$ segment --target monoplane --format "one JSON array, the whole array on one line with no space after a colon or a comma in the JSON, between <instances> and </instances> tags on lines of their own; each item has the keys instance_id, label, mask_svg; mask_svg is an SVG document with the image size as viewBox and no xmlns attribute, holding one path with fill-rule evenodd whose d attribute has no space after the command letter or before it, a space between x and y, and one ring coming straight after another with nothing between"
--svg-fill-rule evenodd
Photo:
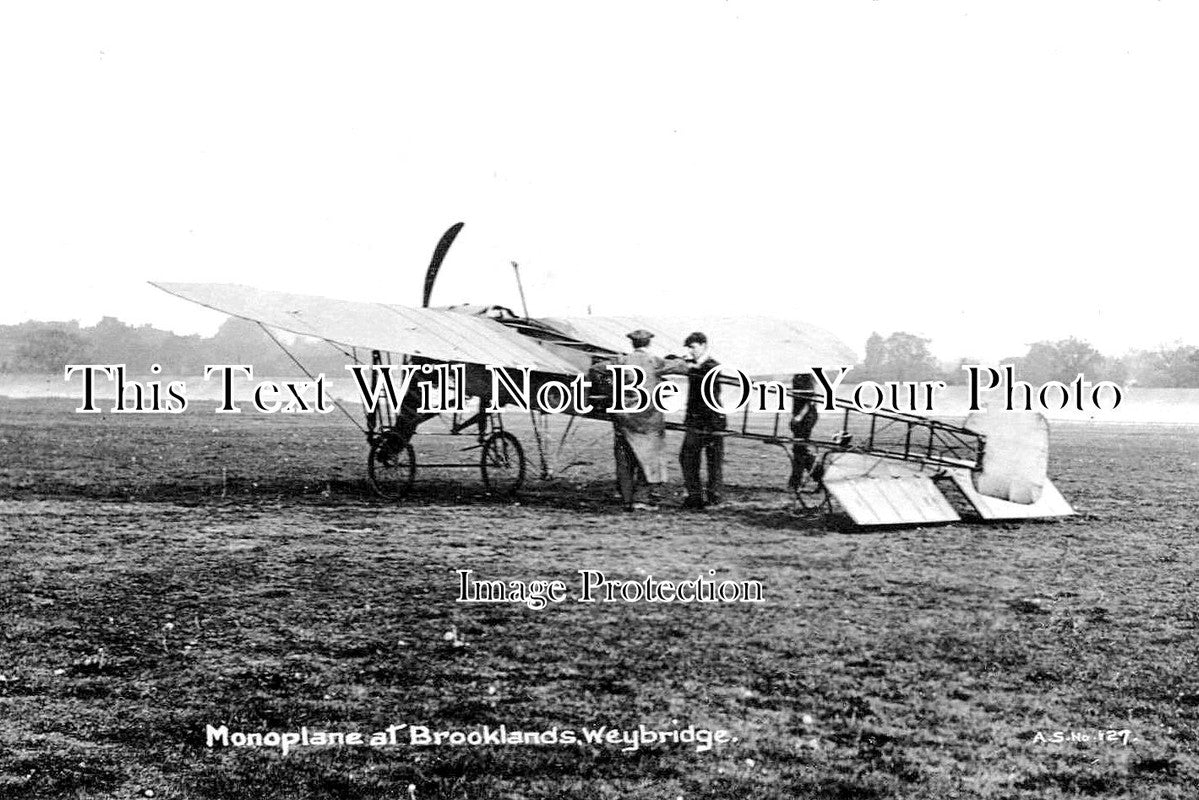
<instances>
[{"instance_id":1,"label":"monoplane","mask_svg":"<svg viewBox=\"0 0 1199 800\"><path fill-rule=\"evenodd\" d=\"M494 369L528 370L532 391L549 381L564 383L629 350L628 332L642 327L656 334L650 351L664 356L692 330L704 330L719 347L720 361L755 379L786 379L820 365L853 364L856 354L832 334L811 324L767 318L530 317L499 305L431 307L430 301L438 272L463 223L445 231L426 271L420 308L381 302L357 302L263 290L231 284L153 283L161 290L206 307L257 323L290 356L278 331L328 341L355 364L462 365L466 395L478 401L472 413L453 414L448 433L474 437L464 450L478 453L469 460L423 466L479 468L487 490L498 497L516 495L525 481L528 462L521 440L504 428L503 413L488 413ZM857 525L904 525L954 521L966 517L988 520L1063 516L1074 512L1047 477L1048 427L1041 415L973 415L960 425L899 411L864 411L844 398L828 398L836 413L830 413L824 399L790 389L791 402L821 402L822 422L809 436L793 437L788 426L790 410L753 415L748 407L719 435L781 447L793 461L798 447L815 454L795 495L802 507L833 510L833 500ZM431 415L416 411L409 395L393 406L386 403L364 413L368 477L378 494L398 501L409 492L419 465L410 439ZM542 477L549 477L548 456L538 420L551 412L535 404L530 410ZM611 422L612 417L602 404L588 413L567 418L563 442L578 417ZM370 369L372 393L381 371ZM669 421L668 429L683 430L683 422ZM443 380L444 375L433 370L427 381Z\"/></svg>"}]
</instances>

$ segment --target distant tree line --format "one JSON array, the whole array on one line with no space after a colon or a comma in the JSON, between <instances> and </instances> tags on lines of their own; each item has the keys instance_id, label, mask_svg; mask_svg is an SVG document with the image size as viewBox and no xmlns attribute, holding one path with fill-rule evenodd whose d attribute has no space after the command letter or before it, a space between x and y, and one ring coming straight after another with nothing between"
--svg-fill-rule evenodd
<instances>
[{"instance_id":1,"label":"distant tree line","mask_svg":"<svg viewBox=\"0 0 1199 800\"><path fill-rule=\"evenodd\" d=\"M199 375L205 365L223 363L251 364L258 375L298 375L298 367L255 322L230 317L212 337L183 336L144 325L135 327L107 316L92 327L82 327L76 322L28 322L0 327L0 373L58 373L68 363L124 363L133 375L149 375L151 364L160 364L164 375ZM1102 380L1153 387L1199 388L1199 346L1176 344L1152 350L1135 350L1117 358L1103 355L1086 341L1071 338L1032 343L1024 355L1014 355L1001 361L1015 365L1017 379L1037 384L1055 380L1070 382L1081 372L1092 382ZM942 380L951 385L964 384L966 376L960 365L978 363L976 359L964 358L953 364L941 364L929 351L930 340L907 332L895 332L885 337L876 332L866 340L864 358L849 375L848 381L919 381ZM322 340L286 339L287 347L309 371L341 376L351 359Z\"/></svg>"},{"instance_id":2,"label":"distant tree line","mask_svg":"<svg viewBox=\"0 0 1199 800\"><path fill-rule=\"evenodd\" d=\"M255 322L230 317L212 337L184 336L147 326L131 326L112 317L105 317L92 327L82 327L76 322L28 322L0 327L0 373L60 373L66 364L97 363L126 365L130 375L149 375L153 364L159 364L164 375L199 375L207 364L251 364L258 375L291 376L300 374L299 368ZM341 376L351 359L324 341L290 337L282 341L310 372Z\"/></svg>"},{"instance_id":3,"label":"distant tree line","mask_svg":"<svg viewBox=\"0 0 1199 800\"><path fill-rule=\"evenodd\" d=\"M1042 341L1031 344L1024 355L1012 355L999 362L1014 365L1016 378L1035 385L1054 380L1069 383L1081 372L1090 383L1103 380L1150 387L1199 388L1199 346L1175 344L1152 350L1133 350L1120 357L1105 356L1086 341L1071 337L1056 341ZM930 340L905 332L895 332L885 337L876 332L867 339L864 358L849 375L848 381L920 381L943 380L950 385L964 384L967 376L961 365L979 363L978 359L964 358L951 365L941 364L929 351Z\"/></svg>"}]
</instances>

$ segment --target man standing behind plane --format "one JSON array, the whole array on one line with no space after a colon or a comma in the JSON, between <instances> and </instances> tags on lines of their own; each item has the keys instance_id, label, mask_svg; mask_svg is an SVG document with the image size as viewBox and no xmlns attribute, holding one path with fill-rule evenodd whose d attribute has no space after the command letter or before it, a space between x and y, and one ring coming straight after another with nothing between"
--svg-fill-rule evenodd
<instances>
[{"instance_id":1,"label":"man standing behind plane","mask_svg":"<svg viewBox=\"0 0 1199 800\"><path fill-rule=\"evenodd\" d=\"M815 478L819 478L816 458L811 447L807 444L818 418L817 404L813 377L811 373L796 373L793 377L791 396L792 400L792 417L790 423L790 429L795 441L792 447L792 470L788 485L792 491L798 492L803 483L804 474L808 474Z\"/></svg>"},{"instance_id":2,"label":"man standing behind plane","mask_svg":"<svg viewBox=\"0 0 1199 800\"><path fill-rule=\"evenodd\" d=\"M726 423L724 414L708 405L704 400L701 388L704 378L720 364L708 355L708 339L703 332L693 332L683 341L690 354L683 359L672 357L667 360L667 365L662 374L686 374L688 378L688 392L685 419L686 432L680 455L680 462L687 494L682 507L696 509L720 502L723 489L722 472L723 450L723 437L717 432L725 429ZM708 478L705 492L700 473L701 457L706 457ZM719 401L719 384L713 386L714 400Z\"/></svg>"}]
</instances>

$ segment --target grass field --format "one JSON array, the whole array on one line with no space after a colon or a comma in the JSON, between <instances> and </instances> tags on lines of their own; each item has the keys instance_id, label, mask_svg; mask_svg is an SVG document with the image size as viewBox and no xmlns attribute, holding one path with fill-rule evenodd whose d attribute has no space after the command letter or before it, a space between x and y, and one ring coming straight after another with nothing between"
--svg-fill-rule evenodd
<instances>
[{"instance_id":1,"label":"grass field","mask_svg":"<svg viewBox=\"0 0 1199 800\"><path fill-rule=\"evenodd\" d=\"M1057 426L1050 473L1080 514L1064 521L856 532L828 517L794 517L784 494L785 459L778 451L733 448L729 458L730 502L708 513L682 511L673 497L658 511L624 515L611 495L610 445L602 430L586 429L593 463L548 484L533 483L516 504L487 499L475 471L423 473L402 506L376 501L365 482L365 443L344 418L216 417L198 406L177 417L75 415L70 401L0 401L0 797L304 798L619 797L1025 798L1199 797L1199 586L1199 427ZM388 746L208 747L207 724L239 732L376 732L400 724L443 730L579 730L585 727L727 730L736 739L700 753L689 743L648 744L630 752L611 744L415 746ZM600 569L610 577L687 579L714 569L719 579L760 580L766 592L763 604L559 603L536 612L520 604L456 603L458 568L501 579L574 579L576 569Z\"/></svg>"}]
</instances>

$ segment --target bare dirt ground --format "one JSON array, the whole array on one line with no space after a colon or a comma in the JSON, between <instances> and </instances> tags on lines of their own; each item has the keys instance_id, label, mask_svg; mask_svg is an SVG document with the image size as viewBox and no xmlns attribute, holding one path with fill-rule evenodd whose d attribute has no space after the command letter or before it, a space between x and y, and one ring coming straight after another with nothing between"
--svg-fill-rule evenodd
<instances>
[{"instance_id":1,"label":"bare dirt ground","mask_svg":"<svg viewBox=\"0 0 1199 800\"><path fill-rule=\"evenodd\" d=\"M0 797L355 798L502 797L1193 798L1199 785L1199 674L1196 651L1199 493L1199 427L1057 426L1050 472L1080 514L1064 521L856 532L832 517L795 517L783 491L787 463L778 449L729 448L730 502L706 513L682 511L672 497L657 511L623 514L612 497L609 439L587 428L592 463L548 484L532 483L517 503L487 499L473 470L418 473L414 495L399 506L376 500L365 482L365 444L343 417L218 417L199 407L174 417L76 415L70 401L0 401ZM726 729L737 739L702 753L686 744L648 744L628 752L609 744L413 746L392 746L208 747L206 725L250 733L314 730L373 733L401 723L439 730L579 730L586 726ZM762 581L763 604L559 603L536 612L520 604L474 605L457 602L457 568L495 579L563 579L574 590L576 569L597 569L620 579L716 577ZM424 458L454 442L417 438Z\"/></svg>"}]
</instances>

